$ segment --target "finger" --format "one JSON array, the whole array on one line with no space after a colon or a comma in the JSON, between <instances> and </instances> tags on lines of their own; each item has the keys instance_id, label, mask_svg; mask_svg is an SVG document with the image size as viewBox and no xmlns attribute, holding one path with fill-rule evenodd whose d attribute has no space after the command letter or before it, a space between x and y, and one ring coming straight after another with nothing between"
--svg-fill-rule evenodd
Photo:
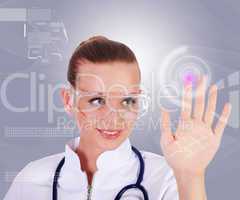
<instances>
[{"instance_id":1,"label":"finger","mask_svg":"<svg viewBox=\"0 0 240 200\"><path fill-rule=\"evenodd\" d=\"M165 144L164 145L168 144L174 140L174 137L171 130L170 120L170 116L169 112L165 111L167 110L161 109L161 126L160 124L161 132L161 144Z\"/></svg>"},{"instance_id":2,"label":"finger","mask_svg":"<svg viewBox=\"0 0 240 200\"><path fill-rule=\"evenodd\" d=\"M207 78L205 74L204 76L202 76L201 80L198 85L196 91L196 97L194 109L194 118L199 119L197 120L202 120L205 106L205 92L206 90Z\"/></svg>"},{"instance_id":3,"label":"finger","mask_svg":"<svg viewBox=\"0 0 240 200\"><path fill-rule=\"evenodd\" d=\"M208 103L205 115L204 120L209 126L212 126L213 121L215 113L217 100L217 87L215 84L211 86L209 93Z\"/></svg>"},{"instance_id":4,"label":"finger","mask_svg":"<svg viewBox=\"0 0 240 200\"><path fill-rule=\"evenodd\" d=\"M231 111L231 105L230 103L226 103L224 106L223 110L219 119L218 123L217 123L215 128L214 133L221 138L225 127L229 118Z\"/></svg>"},{"instance_id":5,"label":"finger","mask_svg":"<svg viewBox=\"0 0 240 200\"><path fill-rule=\"evenodd\" d=\"M192 84L186 84L184 87L183 92L182 105L181 118L185 120L189 119L191 118L192 108Z\"/></svg>"}]
</instances>

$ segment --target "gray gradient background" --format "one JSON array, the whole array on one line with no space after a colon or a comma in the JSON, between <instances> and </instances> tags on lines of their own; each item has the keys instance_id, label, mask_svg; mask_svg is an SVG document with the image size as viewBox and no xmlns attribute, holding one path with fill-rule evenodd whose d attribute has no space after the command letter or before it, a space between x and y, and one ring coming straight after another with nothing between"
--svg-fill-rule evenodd
<instances>
[{"instance_id":1,"label":"gray gradient background","mask_svg":"<svg viewBox=\"0 0 240 200\"><path fill-rule=\"evenodd\" d=\"M179 46L187 45L200 56L209 62L212 74L212 82L225 81L229 75L240 70L240 30L239 26L240 16L240 2L236 0L177 0L173 1L135 0L130 1L124 0L119 1L115 0L89 1L85 0L59 1L54 0L28 1L18 0L12 1L0 0L0 8L49 8L55 10L59 19L64 23L69 38L69 42L64 49L63 61L54 61L48 64L37 61L29 61L26 56L26 41L23 37L23 23L15 22L0 22L0 85L8 74L19 72L27 73L32 72L42 73L46 74L46 80L40 83L45 85L65 82L68 58L73 50L80 41L96 34L102 34L110 38L124 42L133 48L140 62L143 74L143 81L149 84L150 71L157 72L160 66L160 62L164 59L166 55ZM77 136L78 132L60 137L37 136L21 137L6 137L6 127L55 127L57 118L66 115L61 113L54 113L54 122L48 123L47 119L47 110L40 112L15 113L8 110L0 103L0 200L4 196L11 182L6 180L6 174L17 172L30 161L55 153L62 152L64 148L64 143L72 137ZM221 147L208 169L206 179L208 199L212 200L239 199L240 169L239 155L240 151L240 137L239 126L228 126L225 131ZM156 118L160 115L156 109L140 120L144 126L139 130L135 130L131 137L131 142L139 148L161 154L159 142L160 133L159 129L152 130L147 128L146 120L149 116ZM29 82L23 81L10 87L8 93L9 99L17 105L21 106L29 103ZM223 102L227 100L232 90L239 92L239 85L221 90L219 95L218 110L222 107ZM234 118L239 114L239 97L234 104ZM62 105L58 94L55 94L54 99L57 105Z\"/></svg>"}]
</instances>

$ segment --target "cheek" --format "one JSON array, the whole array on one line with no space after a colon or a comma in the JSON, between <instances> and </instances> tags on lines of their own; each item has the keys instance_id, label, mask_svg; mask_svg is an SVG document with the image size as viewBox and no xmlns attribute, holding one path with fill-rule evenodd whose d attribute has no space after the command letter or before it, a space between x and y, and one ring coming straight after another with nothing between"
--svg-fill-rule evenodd
<instances>
[{"instance_id":1,"label":"cheek","mask_svg":"<svg viewBox=\"0 0 240 200\"><path fill-rule=\"evenodd\" d=\"M96 117L90 116L82 112L78 112L76 115L76 119L78 126L80 130L90 130L95 129L96 125Z\"/></svg>"},{"instance_id":2,"label":"cheek","mask_svg":"<svg viewBox=\"0 0 240 200\"><path fill-rule=\"evenodd\" d=\"M128 128L132 128L135 124L137 120L138 116L137 118L137 115L133 114L129 114L129 115L128 117L126 113L125 118L126 118L125 122L126 120L126 125Z\"/></svg>"}]
</instances>

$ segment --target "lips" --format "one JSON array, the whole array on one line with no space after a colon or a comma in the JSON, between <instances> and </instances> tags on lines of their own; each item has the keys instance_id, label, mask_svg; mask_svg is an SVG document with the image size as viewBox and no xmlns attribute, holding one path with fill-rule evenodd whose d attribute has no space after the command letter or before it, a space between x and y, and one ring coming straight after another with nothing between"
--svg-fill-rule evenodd
<instances>
[{"instance_id":1,"label":"lips","mask_svg":"<svg viewBox=\"0 0 240 200\"><path fill-rule=\"evenodd\" d=\"M112 139L110 140L118 138L121 134L122 130L111 130L101 129L97 129L98 131L101 135L102 136L106 139Z\"/></svg>"}]
</instances>

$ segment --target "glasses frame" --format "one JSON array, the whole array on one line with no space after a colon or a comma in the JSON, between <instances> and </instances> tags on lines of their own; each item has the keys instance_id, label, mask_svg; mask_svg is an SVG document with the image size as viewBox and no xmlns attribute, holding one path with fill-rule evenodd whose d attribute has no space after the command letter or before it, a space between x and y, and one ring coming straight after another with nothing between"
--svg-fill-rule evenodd
<instances>
[{"instance_id":1,"label":"glasses frame","mask_svg":"<svg viewBox=\"0 0 240 200\"><path fill-rule=\"evenodd\" d=\"M107 99L108 99L110 95L106 91L106 95L102 92L93 92L85 91L78 89L76 89L72 86L71 85L68 89L70 93L71 96L74 109L74 111L79 112L87 112L81 110L76 106L76 100L78 97L95 96L101 96ZM138 93L131 93L123 95L118 95L120 96L115 95L109 98L113 98L122 97L122 98L127 97L140 96L145 99L146 99L147 105L143 105L143 107L142 109L145 111L142 113L138 113L138 117L136 118L140 118L147 113L149 109L150 99L150 95L141 88L140 89ZM109 114L112 111L120 113L125 112L129 112L127 111L120 111L116 109L115 109L110 106L110 110ZM87 111L88 112L92 112L93 111L99 108L97 107L94 108ZM134 111L129 111L132 112ZM74 100L75 98L75 102ZM140 110L141 108L140 109L137 110Z\"/></svg>"}]
</instances>

